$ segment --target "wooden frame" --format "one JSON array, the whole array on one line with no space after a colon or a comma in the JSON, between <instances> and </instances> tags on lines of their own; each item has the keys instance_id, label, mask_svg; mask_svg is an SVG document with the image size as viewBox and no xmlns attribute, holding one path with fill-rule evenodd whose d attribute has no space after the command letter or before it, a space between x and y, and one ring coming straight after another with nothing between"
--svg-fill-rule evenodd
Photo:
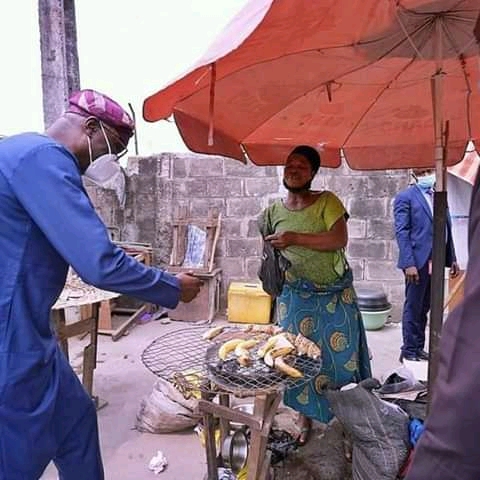
<instances>
[{"instance_id":1,"label":"wooden frame","mask_svg":"<svg viewBox=\"0 0 480 480\"><path fill-rule=\"evenodd\" d=\"M153 305L146 304L137 309L116 308L114 305L115 300L107 300L101 303L99 316L98 329L98 334L109 335L112 337L112 341L116 341L120 339L130 327L134 326L136 322L144 313L151 312ZM143 263L148 266L152 265L153 252L150 244L130 242L116 242L116 244L122 248L130 255L138 261ZM126 313L131 315L118 326L114 327L112 320L112 313Z\"/></svg>"},{"instance_id":2,"label":"wooden frame","mask_svg":"<svg viewBox=\"0 0 480 480\"><path fill-rule=\"evenodd\" d=\"M186 207L178 207L172 220L173 236L173 242L170 263L168 270L173 273L183 272L192 270L196 273L210 273L214 267L214 257L220 233L221 223L221 213L216 209L210 209L206 218L191 217ZM189 225L194 225L206 231L206 242L203 263L203 267L196 268L186 267L182 266L185 258L187 243L187 233Z\"/></svg>"},{"instance_id":3,"label":"wooden frame","mask_svg":"<svg viewBox=\"0 0 480 480\"><path fill-rule=\"evenodd\" d=\"M219 405L210 401L207 394L202 393L202 398L199 402L199 410L203 415L204 419L207 463L207 475L206 480L218 480L217 459L217 454L215 442L215 418L220 418L221 445L229 433L231 421L242 423L250 427L251 434L248 459L247 460L247 480L266 480L268 477L271 458L271 452L267 451L268 436L273 423L274 418L284 392L280 390L254 395L254 414L243 413L230 408L230 394L223 392L219 394Z\"/></svg>"},{"instance_id":4,"label":"wooden frame","mask_svg":"<svg viewBox=\"0 0 480 480\"><path fill-rule=\"evenodd\" d=\"M97 344L98 338L97 333L100 301L92 304L91 316L71 324L66 325L65 308L55 309L51 310L52 319L60 346L68 361L69 359L69 354L68 339L72 337L86 333L90 335L90 343L83 349L82 383L88 394L95 400L98 406L97 400L93 395L93 376L97 361Z\"/></svg>"}]
</instances>

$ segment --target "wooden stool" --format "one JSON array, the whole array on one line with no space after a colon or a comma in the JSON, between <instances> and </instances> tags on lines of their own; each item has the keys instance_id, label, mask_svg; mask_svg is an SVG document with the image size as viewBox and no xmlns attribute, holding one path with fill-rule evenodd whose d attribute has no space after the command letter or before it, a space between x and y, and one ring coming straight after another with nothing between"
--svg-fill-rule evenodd
<instances>
[{"instance_id":1,"label":"wooden stool","mask_svg":"<svg viewBox=\"0 0 480 480\"><path fill-rule=\"evenodd\" d=\"M267 450L268 437L279 404L284 392L280 390L274 390L270 392L255 394L254 399L254 410L253 414L236 411L230 408L230 394L225 392L219 394L220 401L218 405L208 400L208 396L202 393L202 398L199 402L199 410L203 414L205 430L207 463L208 472L206 480L218 480L217 461L217 455L215 441L215 418L220 418L221 445L230 431L230 421L241 423L250 427L250 443L247 464L247 480L266 480L268 477L271 458L271 452Z\"/></svg>"}]
</instances>

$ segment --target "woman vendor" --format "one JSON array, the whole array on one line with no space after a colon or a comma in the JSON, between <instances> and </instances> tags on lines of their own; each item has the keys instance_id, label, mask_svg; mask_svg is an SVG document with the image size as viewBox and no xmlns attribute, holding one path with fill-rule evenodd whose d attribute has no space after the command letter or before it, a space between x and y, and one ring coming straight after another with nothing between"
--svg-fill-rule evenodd
<instances>
[{"instance_id":1,"label":"woman vendor","mask_svg":"<svg viewBox=\"0 0 480 480\"><path fill-rule=\"evenodd\" d=\"M344 251L348 238L346 222L348 215L342 203L331 191L311 191L311 184L320 166L320 156L314 148L307 146L297 146L287 158L284 171L283 183L288 192L286 198L271 205L263 214L268 216L273 233L264 238L280 251L290 262L282 292L277 299L277 312L279 324L286 330L295 334L300 333L315 342L322 350L322 369L318 376L306 384L286 391L284 399L285 404L299 412L298 426L300 430L299 445L305 444L310 432L312 419L327 423L333 416L323 392L326 385L335 388L370 377L371 371L365 332L352 283L353 279Z\"/></svg>"}]
</instances>

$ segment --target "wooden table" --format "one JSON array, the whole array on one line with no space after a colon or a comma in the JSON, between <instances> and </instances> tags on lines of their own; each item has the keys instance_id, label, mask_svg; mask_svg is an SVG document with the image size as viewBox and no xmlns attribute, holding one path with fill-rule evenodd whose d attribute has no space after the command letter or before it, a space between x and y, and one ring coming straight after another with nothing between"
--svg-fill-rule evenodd
<instances>
[{"instance_id":1,"label":"wooden table","mask_svg":"<svg viewBox=\"0 0 480 480\"><path fill-rule=\"evenodd\" d=\"M249 453L247 463L247 480L264 480L268 478L271 458L271 452L267 450L268 437L276 413L283 394L283 389L273 389L267 392L259 392L254 395L254 410L253 414L241 412L230 408L230 393L225 392L219 393L219 404L213 403L204 393L199 403L199 410L203 414L205 431L207 463L208 472L206 480L218 480L217 461L217 454L215 440L215 417L220 419L221 445L230 431L230 421L241 423L250 427L250 438Z\"/></svg>"},{"instance_id":2,"label":"wooden table","mask_svg":"<svg viewBox=\"0 0 480 480\"><path fill-rule=\"evenodd\" d=\"M76 279L69 284L67 279L67 284L59 298L52 308L51 315L52 320L56 333L58 341L65 355L69 360L69 352L68 339L75 336L86 334L90 336L90 343L83 349L82 376L82 382L87 392L94 400L98 408L102 407L98 398L93 395L93 383L94 369L96 368L97 352L98 327L100 306L103 301L113 299L120 295L116 293L103 291L87 285ZM73 307L81 307L84 306L91 306L91 315L76 322L67 324L66 320L65 309Z\"/></svg>"},{"instance_id":3,"label":"wooden table","mask_svg":"<svg viewBox=\"0 0 480 480\"><path fill-rule=\"evenodd\" d=\"M115 306L115 302L103 301L100 307L98 326L98 334L111 335L112 341L117 341L124 335L127 330L131 328L144 313L152 313L153 307L151 304L145 303L139 308L120 308ZM147 266L152 266L153 254L151 244L124 242L116 242L116 245L124 249L126 253ZM124 320L119 323L121 324L114 325L112 317L115 313L123 315L127 314L129 316ZM121 296L117 294L115 298Z\"/></svg>"}]
</instances>

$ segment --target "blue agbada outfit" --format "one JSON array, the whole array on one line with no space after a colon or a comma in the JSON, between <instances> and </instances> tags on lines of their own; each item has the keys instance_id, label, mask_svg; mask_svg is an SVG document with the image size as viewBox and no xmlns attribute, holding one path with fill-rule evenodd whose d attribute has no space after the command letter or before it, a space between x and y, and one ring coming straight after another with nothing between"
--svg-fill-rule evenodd
<instances>
[{"instance_id":1,"label":"blue agbada outfit","mask_svg":"<svg viewBox=\"0 0 480 480\"><path fill-rule=\"evenodd\" d=\"M83 187L77 160L69 151L46 136L28 133L10 137L0 142L0 480L34 480L40 477L50 460L54 460L63 480L96 480L104 478L99 446L95 407L58 346L50 325L50 310L64 287L69 263L83 280L102 289L115 291L173 309L179 301L179 284L176 278L160 270L146 267L127 255L110 241L106 228L96 213Z\"/></svg>"}]
</instances>

